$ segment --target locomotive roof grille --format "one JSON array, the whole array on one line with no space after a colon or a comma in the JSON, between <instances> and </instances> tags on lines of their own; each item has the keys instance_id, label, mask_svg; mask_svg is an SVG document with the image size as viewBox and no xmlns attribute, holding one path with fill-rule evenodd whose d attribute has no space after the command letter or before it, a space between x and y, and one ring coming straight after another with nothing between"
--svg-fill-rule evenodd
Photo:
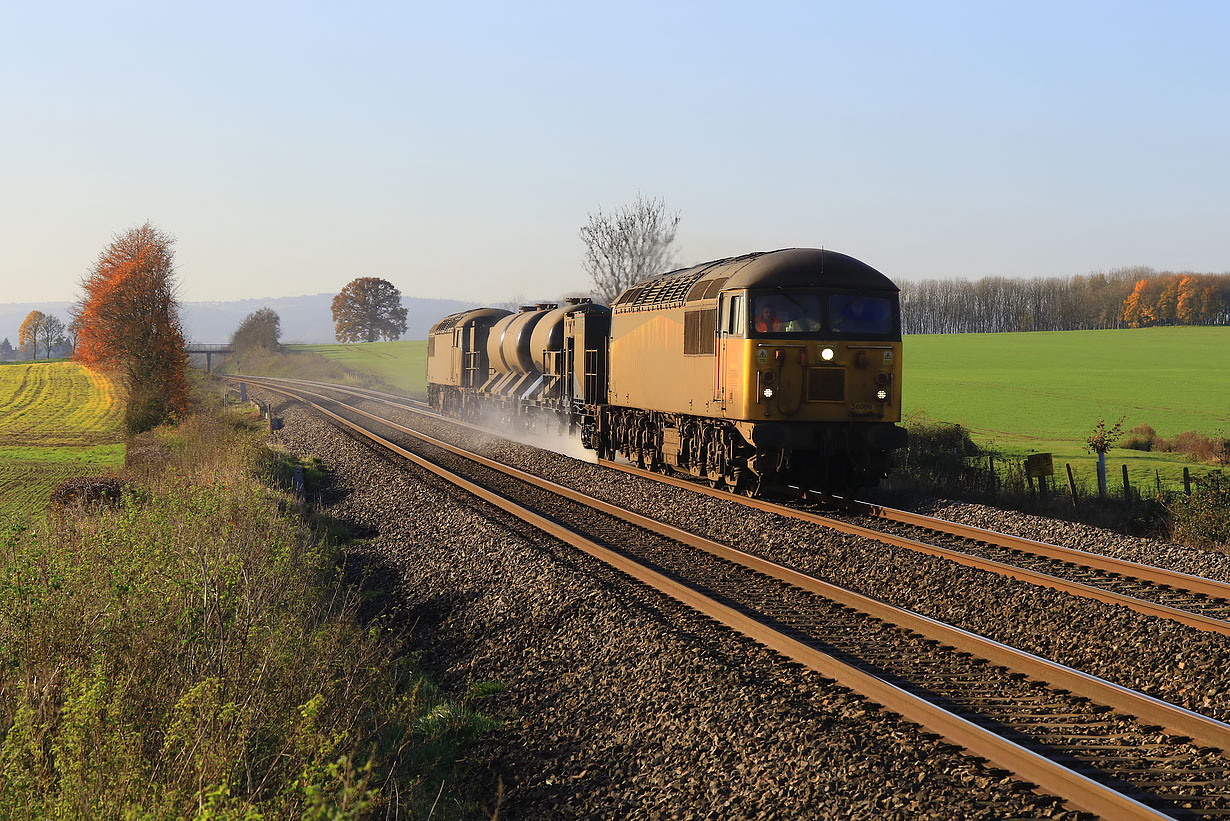
<instances>
[{"instance_id":1,"label":"locomotive roof grille","mask_svg":"<svg viewBox=\"0 0 1230 821\"><path fill-rule=\"evenodd\" d=\"M794 248L768 252L758 252L714 261L660 275L630 286L612 305L614 314L679 306L685 303L713 299L724 288L739 290L747 288L830 288L895 292L899 289L883 274L859 260L837 252L820 249Z\"/></svg>"}]
</instances>

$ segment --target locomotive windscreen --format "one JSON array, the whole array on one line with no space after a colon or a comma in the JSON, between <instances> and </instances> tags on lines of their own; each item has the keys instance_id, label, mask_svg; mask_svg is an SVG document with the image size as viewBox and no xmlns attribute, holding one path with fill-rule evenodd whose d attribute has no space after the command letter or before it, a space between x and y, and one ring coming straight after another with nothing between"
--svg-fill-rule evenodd
<instances>
[{"instance_id":1,"label":"locomotive windscreen","mask_svg":"<svg viewBox=\"0 0 1230 821\"><path fill-rule=\"evenodd\" d=\"M831 330L836 333L859 335L865 334L876 335L892 334L894 330L892 304L889 298L883 296L839 294L832 294L828 300L828 305Z\"/></svg>"}]
</instances>

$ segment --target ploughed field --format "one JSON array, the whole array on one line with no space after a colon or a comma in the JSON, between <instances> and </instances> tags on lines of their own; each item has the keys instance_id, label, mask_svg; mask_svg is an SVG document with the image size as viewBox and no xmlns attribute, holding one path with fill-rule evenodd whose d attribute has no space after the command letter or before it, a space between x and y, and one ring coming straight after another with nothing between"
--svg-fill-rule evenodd
<instances>
[{"instance_id":1,"label":"ploughed field","mask_svg":"<svg viewBox=\"0 0 1230 821\"><path fill-rule=\"evenodd\" d=\"M122 410L114 385L106 378L72 362L33 363L25 362L0 365L0 516L37 512L45 506L49 490L65 478L100 472L123 465L124 449L120 428Z\"/></svg>"},{"instance_id":2,"label":"ploughed field","mask_svg":"<svg viewBox=\"0 0 1230 821\"><path fill-rule=\"evenodd\" d=\"M974 440L1010 455L1052 451L1058 479L1068 461L1080 478L1093 482L1097 459L1083 447L1097 420L1105 418L1108 428L1122 416L1124 433L1138 425L1149 424L1166 440L1191 429L1207 436L1230 438L1230 327L1177 327L1117 330L984 334L912 335L904 337L904 419L959 423L971 430ZM1147 489L1154 485L1156 470L1164 482L1180 482L1184 465L1197 476L1215 467L1189 461L1178 453L1146 452L1115 447L1106 455L1112 482L1119 476L1120 464L1127 463L1132 482Z\"/></svg>"}]
</instances>

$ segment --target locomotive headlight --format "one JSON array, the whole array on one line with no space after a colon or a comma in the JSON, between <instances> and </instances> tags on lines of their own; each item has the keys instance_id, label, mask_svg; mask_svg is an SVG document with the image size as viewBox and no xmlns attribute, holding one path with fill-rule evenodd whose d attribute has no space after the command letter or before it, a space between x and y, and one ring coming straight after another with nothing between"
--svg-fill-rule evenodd
<instances>
[{"instance_id":1,"label":"locomotive headlight","mask_svg":"<svg viewBox=\"0 0 1230 821\"><path fill-rule=\"evenodd\" d=\"M832 361L835 355L835 351L832 348L826 347L821 352L821 358L825 361Z\"/></svg>"},{"instance_id":2,"label":"locomotive headlight","mask_svg":"<svg viewBox=\"0 0 1230 821\"><path fill-rule=\"evenodd\" d=\"M767 399L773 397L773 389L769 387L765 387L763 390L763 396Z\"/></svg>"},{"instance_id":3,"label":"locomotive headlight","mask_svg":"<svg viewBox=\"0 0 1230 821\"><path fill-rule=\"evenodd\" d=\"M876 392L876 398L882 401L887 399L888 395L887 390L881 389Z\"/></svg>"}]
</instances>

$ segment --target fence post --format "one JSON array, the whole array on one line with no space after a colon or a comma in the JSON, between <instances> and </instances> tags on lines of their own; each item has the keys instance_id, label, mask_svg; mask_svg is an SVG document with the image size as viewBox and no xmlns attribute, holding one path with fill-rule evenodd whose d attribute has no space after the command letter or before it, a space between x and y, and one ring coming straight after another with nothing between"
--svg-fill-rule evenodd
<instances>
[{"instance_id":1,"label":"fence post","mask_svg":"<svg viewBox=\"0 0 1230 821\"><path fill-rule=\"evenodd\" d=\"M1077 508L1077 492L1072 469L1069 463L1065 463L1066 472L1071 493L1073 506Z\"/></svg>"},{"instance_id":2,"label":"fence post","mask_svg":"<svg viewBox=\"0 0 1230 821\"><path fill-rule=\"evenodd\" d=\"M1032 495L1036 494L1034 482L1032 475L1026 471L1026 476L1030 493Z\"/></svg>"},{"instance_id":3,"label":"fence post","mask_svg":"<svg viewBox=\"0 0 1230 821\"><path fill-rule=\"evenodd\" d=\"M1124 497L1125 501L1131 501L1131 489L1129 481L1128 470L1126 463L1121 465L1122 469L1122 473L1124 493Z\"/></svg>"},{"instance_id":4,"label":"fence post","mask_svg":"<svg viewBox=\"0 0 1230 821\"><path fill-rule=\"evenodd\" d=\"M1191 480L1189 468L1185 466L1183 469L1184 489L1186 495L1191 495Z\"/></svg>"}]
</instances>

